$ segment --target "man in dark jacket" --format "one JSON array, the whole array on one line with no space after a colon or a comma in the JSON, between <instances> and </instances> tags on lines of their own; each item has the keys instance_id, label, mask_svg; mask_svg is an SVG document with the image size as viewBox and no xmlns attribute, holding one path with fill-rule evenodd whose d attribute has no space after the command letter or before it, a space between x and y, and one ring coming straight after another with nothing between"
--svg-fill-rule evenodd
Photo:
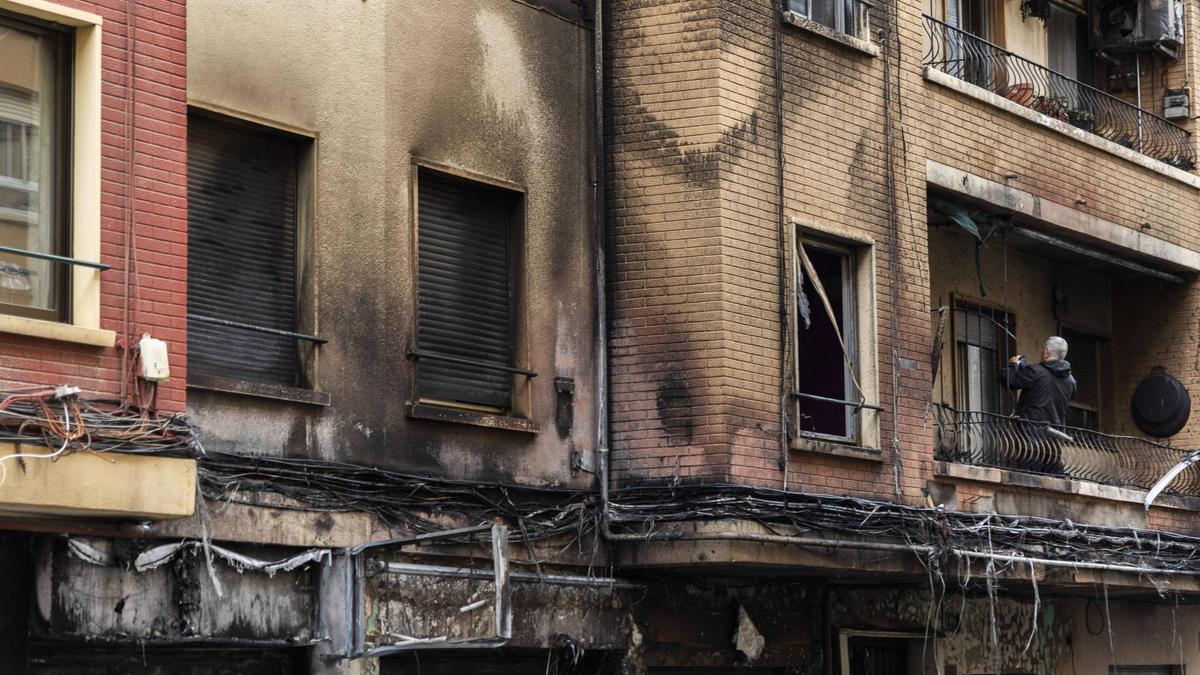
<instances>
[{"instance_id":1,"label":"man in dark jacket","mask_svg":"<svg viewBox=\"0 0 1200 675\"><path fill-rule=\"evenodd\" d=\"M1020 391L1015 416L1022 419L1057 426L1065 425L1069 403L1076 391L1077 385L1066 357L1068 348L1067 342L1062 337L1052 336L1044 343L1041 362L1033 365L1027 364L1023 356L1013 356L1003 374L1004 382L1009 389ZM1031 456L1021 458L1020 468L1051 473L1062 473L1060 435L1040 425L1022 425L1017 428L1034 442Z\"/></svg>"}]
</instances>

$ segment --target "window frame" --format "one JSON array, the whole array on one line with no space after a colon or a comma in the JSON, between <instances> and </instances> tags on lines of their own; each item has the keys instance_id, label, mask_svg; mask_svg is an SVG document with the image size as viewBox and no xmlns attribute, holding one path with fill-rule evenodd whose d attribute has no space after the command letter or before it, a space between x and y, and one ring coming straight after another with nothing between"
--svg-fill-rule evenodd
<instances>
[{"instance_id":1,"label":"window frame","mask_svg":"<svg viewBox=\"0 0 1200 675\"><path fill-rule=\"evenodd\" d=\"M69 181L69 249L73 259L92 262L100 261L101 239L102 80L102 18L93 13L43 0L0 0L0 11L6 11L24 20L42 21L64 26L72 32L70 63L73 70L70 84L69 139L66 145L70 154ZM57 321L0 313L0 333L17 334L111 349L116 343L116 331L100 328L100 269L75 265L70 269L68 311L62 320Z\"/></svg>"},{"instance_id":2,"label":"window frame","mask_svg":"<svg viewBox=\"0 0 1200 675\"><path fill-rule=\"evenodd\" d=\"M423 172L435 174L447 179L510 192L513 198L508 225L509 316L512 345L512 368L522 370L531 368L528 341L526 261L527 257L527 190L522 185L414 156L410 166L410 286L411 336L408 342L411 368L411 391L408 405L409 417L446 421L535 433L541 430L532 420L532 376L512 373L510 405L507 409L425 397L421 396L419 343L420 305L420 177Z\"/></svg>"},{"instance_id":3,"label":"window frame","mask_svg":"<svg viewBox=\"0 0 1200 675\"><path fill-rule=\"evenodd\" d=\"M870 41L870 5L854 0L783 0L783 11L803 18L836 33L848 36L857 40ZM830 2L833 6L834 25L828 25L813 16L813 5L817 2ZM848 17L852 23L852 27L845 25ZM806 9L801 9L802 4Z\"/></svg>"},{"instance_id":4,"label":"window frame","mask_svg":"<svg viewBox=\"0 0 1200 675\"><path fill-rule=\"evenodd\" d=\"M318 132L208 102L194 99L188 101L187 114L203 116L221 123L241 126L263 133L274 134L296 143L295 236L294 246L295 268L295 333L320 335L319 316L316 294L319 270L314 254L317 228L317 197L316 182L320 140ZM320 344L296 338L296 366L297 383L293 386L258 381L249 377L227 377L189 373L187 388L230 393L246 396L322 406L329 405L331 396L319 390L319 364Z\"/></svg>"},{"instance_id":5,"label":"window frame","mask_svg":"<svg viewBox=\"0 0 1200 675\"><path fill-rule=\"evenodd\" d=\"M789 222L790 265L787 338L790 342L792 366L790 370L791 391L798 392L802 359L798 336L800 317L795 293L797 277L802 267L797 247L802 243L848 254L850 300L842 309L853 317L854 335L844 334L866 406L854 412L850 405L846 407L848 415L855 418L854 433L845 437L800 430L800 398L793 396L788 407L791 419L788 423L791 449L838 454L844 450L865 450L873 458L881 448L878 373L878 351L875 283L876 279L874 241L853 230L836 225L821 225L792 218ZM812 296L810 300L812 311L825 313L818 297ZM853 384L848 384L846 390L853 391Z\"/></svg>"},{"instance_id":6,"label":"window frame","mask_svg":"<svg viewBox=\"0 0 1200 675\"><path fill-rule=\"evenodd\" d=\"M959 341L958 311L965 311L981 315L986 312L1005 314L1009 319L1009 332L1015 335L1018 326L1016 314L1011 310L995 304L951 293L951 308L950 331L953 348L952 356L953 380L952 387L954 407L962 412L982 412L1002 415L1006 404L1012 404L1012 396L999 380L999 372L1007 362L1009 352L1016 347L1014 339L1007 335L1003 335L1005 342L1002 349L997 346L995 367L997 378L996 389L998 411L974 411L965 406L968 387L966 365L960 353L960 345L972 344ZM993 325L992 332L1003 332L1000 327Z\"/></svg>"},{"instance_id":7,"label":"window frame","mask_svg":"<svg viewBox=\"0 0 1200 675\"><path fill-rule=\"evenodd\" d=\"M72 139L75 69L73 53L74 31L68 26L20 14L0 6L0 24L53 39L56 65L54 76L57 90L52 102L56 109L56 124L52 130L57 146L53 157L52 180L56 195L53 208L54 220L52 226L57 244L53 251L36 251L71 258L73 253L72 230L72 176L73 166ZM69 323L72 315L72 291L73 265L47 261L47 268L52 270L55 280L54 309L45 309L0 302L0 314L56 323Z\"/></svg>"},{"instance_id":8,"label":"window frame","mask_svg":"<svg viewBox=\"0 0 1200 675\"><path fill-rule=\"evenodd\" d=\"M1095 428L1086 426L1082 427L1106 433L1114 409L1110 397L1112 393L1112 337L1109 333L1073 323L1060 323L1058 334L1068 341L1068 354L1066 360L1071 363L1072 353L1077 353L1073 341L1077 343L1079 336L1091 341L1095 351L1096 400L1093 404L1079 401L1073 397L1068 406L1068 420L1072 409L1083 411L1085 415L1092 416L1095 422Z\"/></svg>"}]
</instances>

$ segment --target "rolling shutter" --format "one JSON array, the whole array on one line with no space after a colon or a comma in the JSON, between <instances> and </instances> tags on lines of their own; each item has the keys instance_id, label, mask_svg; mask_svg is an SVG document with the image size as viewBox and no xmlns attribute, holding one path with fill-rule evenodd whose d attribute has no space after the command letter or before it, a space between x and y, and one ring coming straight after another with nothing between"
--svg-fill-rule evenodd
<instances>
[{"instance_id":1,"label":"rolling shutter","mask_svg":"<svg viewBox=\"0 0 1200 675\"><path fill-rule=\"evenodd\" d=\"M197 320L199 316L288 331L296 330L296 259L297 141L280 134L198 115L189 116L188 148L189 248L188 314L189 370L193 373L292 386L299 385L297 347L294 339Z\"/></svg>"},{"instance_id":2,"label":"rolling shutter","mask_svg":"<svg viewBox=\"0 0 1200 675\"><path fill-rule=\"evenodd\" d=\"M418 362L418 397L428 399L507 409L511 408L513 374L503 369L513 365L513 339L509 241L509 220L516 196L510 192L423 171L419 174L418 216L419 220L418 322L417 341L422 356ZM476 362L472 364L436 358L440 356Z\"/></svg>"}]
</instances>

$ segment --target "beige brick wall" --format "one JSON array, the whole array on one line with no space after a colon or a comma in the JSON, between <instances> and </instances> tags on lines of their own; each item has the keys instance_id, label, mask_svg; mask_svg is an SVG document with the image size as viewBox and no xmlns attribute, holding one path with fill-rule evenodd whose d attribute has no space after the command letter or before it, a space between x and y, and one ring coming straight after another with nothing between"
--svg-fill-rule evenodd
<instances>
[{"instance_id":1,"label":"beige brick wall","mask_svg":"<svg viewBox=\"0 0 1200 675\"><path fill-rule=\"evenodd\" d=\"M781 383L781 364L790 359L781 320L780 241L783 226L778 215L774 55L777 4L772 0L713 0L693 2L611 1L611 100L613 304L613 451L617 481L718 479L781 486ZM879 402L888 409L880 418L882 462L790 451L788 487L816 492L891 497L895 473L906 502L923 504L925 482L933 478L930 352L933 344L929 267L947 262L929 259L926 214L926 160L938 162L1128 227L1194 250L1200 250L1200 193L1195 188L925 80L921 63L924 46L921 2L903 0L898 20L899 50L891 60L892 75L900 83L902 106L893 106L897 218L889 219L883 80L886 62L790 25L781 26L783 78L784 215L826 230L848 232L874 242ZM1114 316L1139 317L1112 336L1119 356L1136 351L1138 342L1153 341L1152 350L1130 358L1163 364L1195 385L1198 292L1191 286L1169 291L1170 318L1155 320L1142 295L1114 292ZM1131 377L1115 386L1118 408L1136 383ZM903 465L896 471L892 436L896 436ZM1194 73L1196 58L1190 44L1184 66ZM1200 440L1194 423L1179 441Z\"/></svg>"}]
</instances>

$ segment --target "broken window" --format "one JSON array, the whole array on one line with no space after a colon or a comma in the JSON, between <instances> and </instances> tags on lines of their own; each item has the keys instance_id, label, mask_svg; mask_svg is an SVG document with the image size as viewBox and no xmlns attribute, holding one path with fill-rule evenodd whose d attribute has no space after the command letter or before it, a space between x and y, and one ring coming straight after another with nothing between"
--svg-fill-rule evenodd
<instances>
[{"instance_id":1,"label":"broken window","mask_svg":"<svg viewBox=\"0 0 1200 675\"><path fill-rule=\"evenodd\" d=\"M1015 354L1015 319L1012 314L1003 310L976 305L956 303L954 318L958 403L960 410L967 411L1004 414L1003 407L1007 399L1001 373L1010 355Z\"/></svg>"},{"instance_id":2,"label":"broken window","mask_svg":"<svg viewBox=\"0 0 1200 675\"><path fill-rule=\"evenodd\" d=\"M305 386L300 366L301 343L292 334L297 332L299 310L297 303L298 228L300 160L312 140L260 126L193 111L188 120L188 187L189 207L188 258L188 367L192 374L288 386Z\"/></svg>"},{"instance_id":3,"label":"broken window","mask_svg":"<svg viewBox=\"0 0 1200 675\"><path fill-rule=\"evenodd\" d=\"M22 253L63 256L71 255L69 238L70 130L69 92L71 80L70 33L47 24L33 24L0 12L0 245L10 250L0 253L0 312L53 321L67 320L69 265Z\"/></svg>"},{"instance_id":4,"label":"broken window","mask_svg":"<svg viewBox=\"0 0 1200 675\"><path fill-rule=\"evenodd\" d=\"M803 434L840 440L857 440L857 422L859 410L853 406L862 399L856 384L857 352L857 328L855 319L854 252L850 248L830 243L805 240L797 248L796 283L797 414L799 431Z\"/></svg>"},{"instance_id":5,"label":"broken window","mask_svg":"<svg viewBox=\"0 0 1200 675\"><path fill-rule=\"evenodd\" d=\"M418 252L417 399L425 403L490 413L506 413L512 411L514 376L524 371L514 368L516 237L520 230L520 193L422 168L418 175Z\"/></svg>"}]
</instances>

